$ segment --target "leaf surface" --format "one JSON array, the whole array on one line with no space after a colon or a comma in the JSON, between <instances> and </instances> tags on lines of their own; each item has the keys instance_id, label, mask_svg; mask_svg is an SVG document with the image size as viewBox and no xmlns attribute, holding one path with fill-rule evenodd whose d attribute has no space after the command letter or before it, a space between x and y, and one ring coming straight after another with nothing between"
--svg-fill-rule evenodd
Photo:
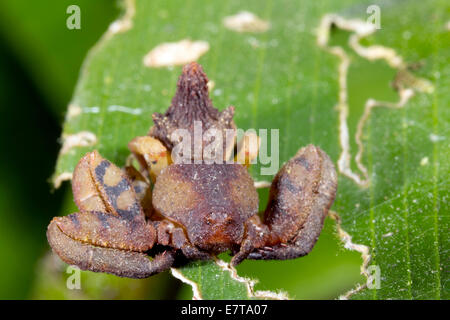
<instances>
[{"instance_id":1,"label":"leaf surface","mask_svg":"<svg viewBox=\"0 0 450 320\"><path fill-rule=\"evenodd\" d=\"M146 67L143 62L145 55L162 43L187 40L208 42L209 50L198 58L214 86L211 92L213 103L221 110L230 104L236 106L235 124L245 129L279 129L279 165L288 160L300 147L310 143L318 145L330 155L339 170L339 190L333 209L340 218L340 229L332 228L329 220L316 249L308 257L287 262L246 261L238 269L239 273L259 278L262 289L266 280L288 287L301 278L298 267L313 260L323 238L333 234L339 235L345 246L364 252L363 274L369 275L379 270L379 288L368 287L360 280L360 287L342 296L369 299L421 299L448 298L448 277L444 270L448 265L448 184L450 171L448 166L449 86L449 56L448 5L443 1L378 3L381 10L381 29L362 35L362 29L368 16L366 9L375 1L249 1L203 2L191 0L181 5L175 2L126 1L127 8L122 19L115 23L92 50L86 60L64 123L63 147L57 162L54 180L57 184L69 177L79 159L94 147L106 158L122 166L128 155L127 144L134 136L146 134L151 124L151 113L164 111L170 104L181 67ZM247 294L243 286L217 270L217 264L196 262L178 270L185 278L198 284L202 297L222 299L242 298ZM271 26L265 32L237 32L224 27L223 19L244 10L250 11ZM331 270L329 287L346 276L344 270L331 269L340 258L331 256L328 260L320 260ZM270 180L271 176L261 175L261 164L250 170L255 180ZM382 46L381 57L368 48L375 45ZM298 285L292 290L294 297L303 297ZM316 266L316 277L328 269ZM389 84L393 82L402 89L396 92ZM268 195L262 191L262 207ZM404 102L401 98L406 91L410 94ZM359 34L356 44L351 42L355 34ZM369 98L374 106L367 112ZM321 38L329 32L329 39ZM396 63L396 56L404 63Z\"/></svg>"}]
</instances>

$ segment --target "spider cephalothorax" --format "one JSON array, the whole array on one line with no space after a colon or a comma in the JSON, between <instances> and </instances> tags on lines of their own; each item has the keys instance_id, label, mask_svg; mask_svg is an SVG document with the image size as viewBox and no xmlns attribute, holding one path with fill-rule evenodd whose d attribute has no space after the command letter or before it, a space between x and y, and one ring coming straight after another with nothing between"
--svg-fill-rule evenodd
<instances>
[{"instance_id":1,"label":"spider cephalothorax","mask_svg":"<svg viewBox=\"0 0 450 320\"><path fill-rule=\"evenodd\" d=\"M90 152L81 159L74 171L72 185L74 198L80 212L63 217L55 217L48 227L47 236L52 249L66 262L87 270L135 278L143 278L170 268L180 256L189 259L208 259L221 252L230 251L233 256L231 263L235 265L246 259L291 259L305 255L311 251L321 231L324 220L336 194L337 176L331 160L320 148L312 145L303 148L279 170L271 185L269 201L262 220L258 214L258 195L252 179L247 170L248 165L257 154L260 139L252 134L243 136L245 142L234 146L236 126L233 121L234 107L221 112L214 108L208 95L207 79L200 65L192 63L184 67L172 104L165 114L153 114L154 124L147 136L138 137L129 142L129 147L141 167L139 171L129 165L122 170L100 156L97 151ZM193 134L195 122L200 122L205 129L215 129L229 136L231 131L233 145L218 153L223 160L242 159L233 163L225 161L211 162L201 154L192 153L193 164L174 163L172 151L180 140L172 134L179 128ZM204 147L210 140L202 139L199 143ZM237 148L237 155L231 154Z\"/></svg>"}]
</instances>

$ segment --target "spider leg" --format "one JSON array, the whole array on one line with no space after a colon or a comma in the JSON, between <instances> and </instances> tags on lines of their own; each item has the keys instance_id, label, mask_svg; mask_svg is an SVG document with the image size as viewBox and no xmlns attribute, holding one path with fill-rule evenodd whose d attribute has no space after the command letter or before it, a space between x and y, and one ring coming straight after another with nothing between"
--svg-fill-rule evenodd
<instances>
[{"instance_id":1,"label":"spider leg","mask_svg":"<svg viewBox=\"0 0 450 320\"><path fill-rule=\"evenodd\" d=\"M146 170L149 174L152 183L155 183L156 177L160 174L161 170L168 166L172 162L171 155L170 151L165 147L161 141L153 137L149 136L143 136L135 138L129 142L128 146L130 150L134 155L138 161L141 167Z\"/></svg>"},{"instance_id":2,"label":"spider leg","mask_svg":"<svg viewBox=\"0 0 450 320\"><path fill-rule=\"evenodd\" d=\"M251 164L255 161L258 155L260 144L260 138L253 132L246 132L242 138L237 144L237 153L234 159L236 162L246 166L248 169Z\"/></svg>"},{"instance_id":3,"label":"spider leg","mask_svg":"<svg viewBox=\"0 0 450 320\"><path fill-rule=\"evenodd\" d=\"M324 220L335 198L337 187L337 175L333 163L325 152L312 144L299 150L297 154L282 167L273 180L270 191L269 202L264 215L264 222L270 230L268 238L265 245L252 251L247 258L252 259L291 259L306 255L311 251L317 240L322 229Z\"/></svg>"},{"instance_id":4,"label":"spider leg","mask_svg":"<svg viewBox=\"0 0 450 320\"><path fill-rule=\"evenodd\" d=\"M54 221L48 226L47 235L50 244L54 252L60 256L63 261L71 265L77 265L80 269L98 272L104 272L116 275L121 277L138 278L145 278L168 269L172 266L175 260L175 252L171 251L166 251L156 256L152 259L144 253L96 246L88 243L77 241L68 236L61 231Z\"/></svg>"},{"instance_id":5,"label":"spider leg","mask_svg":"<svg viewBox=\"0 0 450 320\"><path fill-rule=\"evenodd\" d=\"M211 258L211 255L207 252L201 250L196 247L189 242L182 228L176 228L171 232L172 240L172 244L175 248L180 249L185 257L191 260L207 260Z\"/></svg>"},{"instance_id":6,"label":"spider leg","mask_svg":"<svg viewBox=\"0 0 450 320\"><path fill-rule=\"evenodd\" d=\"M196 260L206 260L211 258L211 255L207 252L200 250L190 243L184 231L181 227L176 227L173 223L168 220L163 220L161 221L154 222L157 232L157 239L158 244L172 247L176 250L180 250L187 259Z\"/></svg>"},{"instance_id":7,"label":"spider leg","mask_svg":"<svg viewBox=\"0 0 450 320\"><path fill-rule=\"evenodd\" d=\"M254 182L254 186L257 190L258 189L270 188L271 186L271 182L267 181L256 181Z\"/></svg>"},{"instance_id":8,"label":"spider leg","mask_svg":"<svg viewBox=\"0 0 450 320\"><path fill-rule=\"evenodd\" d=\"M88 270L113 273L122 276L139 277L143 276L136 267L138 263L143 263L144 252L152 248L156 238L156 231L152 225L146 223L144 213L131 182L121 169L102 157L95 150L82 158L75 169L72 184L74 199L80 211L69 216L55 217L48 227L47 238L54 252L58 254L62 260ZM137 269L137 274L133 276L133 270ZM130 257L129 266L125 260ZM161 257L155 261L163 261Z\"/></svg>"},{"instance_id":9,"label":"spider leg","mask_svg":"<svg viewBox=\"0 0 450 320\"><path fill-rule=\"evenodd\" d=\"M267 241L269 233L268 227L262 223L258 215L255 215L248 220L245 225L245 229L246 231L243 242L241 244L238 252L232 257L231 263L233 266L237 265L247 258L249 254L253 252L256 249L263 247Z\"/></svg>"},{"instance_id":10,"label":"spider leg","mask_svg":"<svg viewBox=\"0 0 450 320\"><path fill-rule=\"evenodd\" d=\"M150 182L134 167L128 164L123 170L126 175L130 181L133 187L136 194L138 200L142 207L146 217L150 218L153 213L152 200L152 192Z\"/></svg>"}]
</instances>

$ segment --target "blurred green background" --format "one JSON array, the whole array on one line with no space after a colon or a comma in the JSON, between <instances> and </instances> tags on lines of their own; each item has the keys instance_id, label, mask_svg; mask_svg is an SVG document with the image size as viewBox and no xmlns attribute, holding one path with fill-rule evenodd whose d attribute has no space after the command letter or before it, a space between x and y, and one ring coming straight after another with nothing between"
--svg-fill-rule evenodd
<instances>
[{"instance_id":1,"label":"blurred green background","mask_svg":"<svg viewBox=\"0 0 450 320\"><path fill-rule=\"evenodd\" d=\"M64 264L49 254L49 248L45 236L46 227L51 217L75 210L69 184L65 183L59 190L52 190L49 180L54 168L59 146L58 141L65 112L75 86L81 65L87 52L96 42L121 10L115 1L103 0L51 1L4 0L0 2L0 82L1 138L2 156L0 162L0 251L2 256L0 267L0 299L125 298L175 298L190 299L191 289L166 273L144 280L128 280L106 275L83 272L82 277L83 289L78 291L71 291L65 288L66 276ZM281 274L270 273L260 264L245 262L238 268L241 275L258 278L260 282L256 289L283 289L296 298L325 299L336 298L363 280L359 273L361 260L358 253L345 250L335 235L333 222L327 218L324 232L313 252L303 260L301 268L294 279L285 277ZM73 3L82 7L82 30L68 30L66 26L66 8ZM291 261L266 262L272 267L281 263L294 274L298 265ZM392 77L388 69L385 78Z\"/></svg>"}]
</instances>

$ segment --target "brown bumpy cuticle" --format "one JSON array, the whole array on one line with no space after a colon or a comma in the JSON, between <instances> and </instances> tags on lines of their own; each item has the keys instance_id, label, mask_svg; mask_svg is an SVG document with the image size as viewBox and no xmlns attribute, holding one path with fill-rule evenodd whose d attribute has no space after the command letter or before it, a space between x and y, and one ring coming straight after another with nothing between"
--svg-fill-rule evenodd
<instances>
[{"instance_id":1,"label":"brown bumpy cuticle","mask_svg":"<svg viewBox=\"0 0 450 320\"><path fill-rule=\"evenodd\" d=\"M190 133L193 141L194 133L194 121L201 121L203 133L210 128L214 128L219 130L232 129L237 129L233 121L234 107L231 106L221 112L214 107L210 98L209 99L208 79L202 68L199 64L192 62L184 67L177 84L177 89L172 101L171 105L164 114L154 113L153 118L154 125L150 130L149 135L161 141L170 151L178 141L172 140L172 133L178 129L185 129ZM224 131L223 137L226 136Z\"/></svg>"}]
</instances>

